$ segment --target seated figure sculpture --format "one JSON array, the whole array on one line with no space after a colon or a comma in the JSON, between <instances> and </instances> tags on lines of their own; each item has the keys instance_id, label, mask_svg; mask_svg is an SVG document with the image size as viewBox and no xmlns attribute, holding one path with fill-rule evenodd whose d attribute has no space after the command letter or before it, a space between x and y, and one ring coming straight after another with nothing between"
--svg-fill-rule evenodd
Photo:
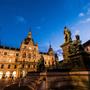
<instances>
[{"instance_id":1,"label":"seated figure sculpture","mask_svg":"<svg viewBox=\"0 0 90 90\"><path fill-rule=\"evenodd\" d=\"M73 54L71 53L76 54L78 51L83 50L80 39L79 35L74 36L76 37L76 41L75 39L71 44L70 42L69 50L70 54Z\"/></svg>"}]
</instances>

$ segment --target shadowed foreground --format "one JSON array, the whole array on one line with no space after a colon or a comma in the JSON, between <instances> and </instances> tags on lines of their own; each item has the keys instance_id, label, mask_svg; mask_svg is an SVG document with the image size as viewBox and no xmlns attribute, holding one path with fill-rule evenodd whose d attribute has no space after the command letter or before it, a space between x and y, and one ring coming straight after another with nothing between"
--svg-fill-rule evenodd
<instances>
[{"instance_id":1,"label":"shadowed foreground","mask_svg":"<svg viewBox=\"0 0 90 90\"><path fill-rule=\"evenodd\" d=\"M5 88L4 90L32 90L27 86L22 86L20 87L16 84L12 84L14 85L11 85Z\"/></svg>"},{"instance_id":2,"label":"shadowed foreground","mask_svg":"<svg viewBox=\"0 0 90 90\"><path fill-rule=\"evenodd\" d=\"M28 73L30 74L26 77L25 81L24 79L20 86L18 85L20 84L12 84L9 86L2 89L3 90L90 90L90 79L89 75L90 77L90 72L84 71L78 71L80 72L76 71L78 72L46 72L38 74L36 73Z\"/></svg>"}]
</instances>

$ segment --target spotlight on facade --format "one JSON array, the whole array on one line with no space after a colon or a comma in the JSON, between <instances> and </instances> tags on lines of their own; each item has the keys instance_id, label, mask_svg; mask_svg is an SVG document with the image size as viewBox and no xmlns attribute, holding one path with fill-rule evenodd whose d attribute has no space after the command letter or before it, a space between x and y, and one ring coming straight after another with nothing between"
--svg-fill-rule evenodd
<instances>
[{"instance_id":1,"label":"spotlight on facade","mask_svg":"<svg viewBox=\"0 0 90 90\"><path fill-rule=\"evenodd\" d=\"M10 76L10 71L7 71L5 75L6 78L9 78Z\"/></svg>"},{"instance_id":2,"label":"spotlight on facade","mask_svg":"<svg viewBox=\"0 0 90 90\"><path fill-rule=\"evenodd\" d=\"M1 71L0 71L0 78L1 80L3 76L3 72Z\"/></svg>"},{"instance_id":3,"label":"spotlight on facade","mask_svg":"<svg viewBox=\"0 0 90 90\"><path fill-rule=\"evenodd\" d=\"M15 75L17 74L15 70L12 74L12 77L14 78L18 77Z\"/></svg>"},{"instance_id":4,"label":"spotlight on facade","mask_svg":"<svg viewBox=\"0 0 90 90\"><path fill-rule=\"evenodd\" d=\"M26 75L26 71L24 69L22 72L22 77L25 77Z\"/></svg>"}]
</instances>

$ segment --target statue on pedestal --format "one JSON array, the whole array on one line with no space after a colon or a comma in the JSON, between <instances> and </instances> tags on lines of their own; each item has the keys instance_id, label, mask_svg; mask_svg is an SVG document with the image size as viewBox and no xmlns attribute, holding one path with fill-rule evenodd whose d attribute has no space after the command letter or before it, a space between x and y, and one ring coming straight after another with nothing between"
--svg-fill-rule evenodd
<instances>
[{"instance_id":1,"label":"statue on pedestal","mask_svg":"<svg viewBox=\"0 0 90 90\"><path fill-rule=\"evenodd\" d=\"M74 36L76 37L76 41L75 39L71 44L70 42L69 51L72 55L72 53L75 54L79 51L83 49L81 45L81 43L79 35Z\"/></svg>"},{"instance_id":2,"label":"statue on pedestal","mask_svg":"<svg viewBox=\"0 0 90 90\"><path fill-rule=\"evenodd\" d=\"M68 27L64 27L64 39L65 43L72 41L71 40L71 32L66 28Z\"/></svg>"}]
</instances>

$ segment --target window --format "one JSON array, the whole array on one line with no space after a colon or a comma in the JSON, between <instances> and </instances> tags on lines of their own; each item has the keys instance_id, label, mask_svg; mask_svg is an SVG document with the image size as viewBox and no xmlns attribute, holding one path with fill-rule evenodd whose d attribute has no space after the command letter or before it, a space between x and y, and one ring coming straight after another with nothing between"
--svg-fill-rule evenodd
<instances>
[{"instance_id":1,"label":"window","mask_svg":"<svg viewBox=\"0 0 90 90\"><path fill-rule=\"evenodd\" d=\"M30 64L29 63L28 68L30 68Z\"/></svg>"},{"instance_id":2,"label":"window","mask_svg":"<svg viewBox=\"0 0 90 90\"><path fill-rule=\"evenodd\" d=\"M31 58L31 54L29 52L28 57L29 58Z\"/></svg>"},{"instance_id":3,"label":"window","mask_svg":"<svg viewBox=\"0 0 90 90\"><path fill-rule=\"evenodd\" d=\"M45 63L46 65L46 62Z\"/></svg>"},{"instance_id":4,"label":"window","mask_svg":"<svg viewBox=\"0 0 90 90\"><path fill-rule=\"evenodd\" d=\"M25 58L26 58L26 53L23 53L22 57Z\"/></svg>"},{"instance_id":5,"label":"window","mask_svg":"<svg viewBox=\"0 0 90 90\"><path fill-rule=\"evenodd\" d=\"M48 61L48 65L50 65L50 61Z\"/></svg>"},{"instance_id":6,"label":"window","mask_svg":"<svg viewBox=\"0 0 90 90\"><path fill-rule=\"evenodd\" d=\"M24 64L23 63L22 68L24 68Z\"/></svg>"},{"instance_id":7,"label":"window","mask_svg":"<svg viewBox=\"0 0 90 90\"><path fill-rule=\"evenodd\" d=\"M19 53L16 53L16 56L19 56Z\"/></svg>"},{"instance_id":8,"label":"window","mask_svg":"<svg viewBox=\"0 0 90 90\"><path fill-rule=\"evenodd\" d=\"M1 51L0 53L1 55Z\"/></svg>"},{"instance_id":9,"label":"window","mask_svg":"<svg viewBox=\"0 0 90 90\"><path fill-rule=\"evenodd\" d=\"M4 68L4 64L2 64L1 67L2 70Z\"/></svg>"},{"instance_id":10,"label":"window","mask_svg":"<svg viewBox=\"0 0 90 90\"><path fill-rule=\"evenodd\" d=\"M4 52L4 55L7 55L7 52Z\"/></svg>"},{"instance_id":11,"label":"window","mask_svg":"<svg viewBox=\"0 0 90 90\"><path fill-rule=\"evenodd\" d=\"M17 62L18 61L16 57L15 62Z\"/></svg>"},{"instance_id":12,"label":"window","mask_svg":"<svg viewBox=\"0 0 90 90\"><path fill-rule=\"evenodd\" d=\"M15 65L14 68L15 69L18 67Z\"/></svg>"},{"instance_id":13,"label":"window","mask_svg":"<svg viewBox=\"0 0 90 90\"><path fill-rule=\"evenodd\" d=\"M8 69L10 69L10 65L8 65Z\"/></svg>"},{"instance_id":14,"label":"window","mask_svg":"<svg viewBox=\"0 0 90 90\"><path fill-rule=\"evenodd\" d=\"M35 53L33 56L34 60L36 57Z\"/></svg>"}]
</instances>

